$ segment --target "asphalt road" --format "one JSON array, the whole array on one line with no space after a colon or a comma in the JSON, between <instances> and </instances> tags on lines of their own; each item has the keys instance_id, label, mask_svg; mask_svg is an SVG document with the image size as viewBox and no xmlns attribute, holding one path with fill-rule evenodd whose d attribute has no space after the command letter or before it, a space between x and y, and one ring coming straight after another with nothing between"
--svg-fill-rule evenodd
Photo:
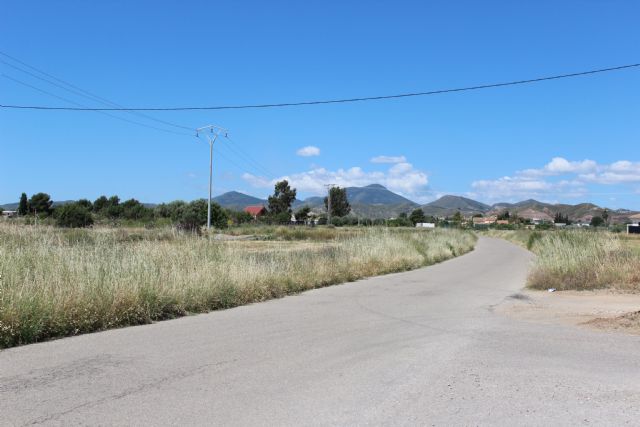
<instances>
[{"instance_id":1,"label":"asphalt road","mask_svg":"<svg viewBox=\"0 0 640 427\"><path fill-rule=\"evenodd\" d=\"M530 258L529 253L504 241L482 238L474 252L429 268L364 280L258 304L144 326L121 329L0 351L0 424L93 425L551 425L638 425L640 421L640 338L618 334L606 334L568 326L550 326L512 320L494 312L494 308L522 288Z\"/></svg>"}]
</instances>

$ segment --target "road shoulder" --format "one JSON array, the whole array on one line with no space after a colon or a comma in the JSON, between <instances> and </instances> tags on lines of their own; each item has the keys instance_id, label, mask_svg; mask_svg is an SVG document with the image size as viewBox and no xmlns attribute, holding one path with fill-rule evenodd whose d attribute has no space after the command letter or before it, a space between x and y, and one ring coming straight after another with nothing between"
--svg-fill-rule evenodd
<instances>
[{"instance_id":1,"label":"road shoulder","mask_svg":"<svg viewBox=\"0 0 640 427\"><path fill-rule=\"evenodd\" d=\"M496 312L517 320L545 324L551 326L558 324L571 325L605 331L613 331L636 335L640 335L640 294L631 294L608 290L551 292L525 289L512 295L496 308Z\"/></svg>"}]
</instances>

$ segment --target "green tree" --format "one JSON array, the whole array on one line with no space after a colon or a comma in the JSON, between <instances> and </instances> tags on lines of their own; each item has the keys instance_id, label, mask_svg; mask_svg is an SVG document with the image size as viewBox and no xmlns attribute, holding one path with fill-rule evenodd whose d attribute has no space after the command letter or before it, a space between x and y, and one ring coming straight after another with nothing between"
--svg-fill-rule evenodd
<instances>
[{"instance_id":1,"label":"green tree","mask_svg":"<svg viewBox=\"0 0 640 427\"><path fill-rule=\"evenodd\" d=\"M207 200L203 199L198 199L185 206L181 211L180 217L178 221L178 226L183 229L194 231L198 230L207 223ZM212 203L211 208L211 222L213 227L220 228L227 228L229 218L227 212L217 204Z\"/></svg>"},{"instance_id":2,"label":"green tree","mask_svg":"<svg viewBox=\"0 0 640 427\"><path fill-rule=\"evenodd\" d=\"M608 209L605 208L603 211L602 216L602 218L605 224L608 224L609 218L610 217Z\"/></svg>"},{"instance_id":3,"label":"green tree","mask_svg":"<svg viewBox=\"0 0 640 427\"><path fill-rule=\"evenodd\" d=\"M49 195L45 193L37 193L32 196L28 203L30 211L38 214L47 216L51 214L52 210L52 205L53 203Z\"/></svg>"},{"instance_id":4,"label":"green tree","mask_svg":"<svg viewBox=\"0 0 640 427\"><path fill-rule=\"evenodd\" d=\"M329 196L324 198L324 204L327 211L329 202L328 197L330 197L331 199L331 217L342 217L347 215L351 211L351 207L348 201L346 189L347 188L333 187L329 189Z\"/></svg>"},{"instance_id":5,"label":"green tree","mask_svg":"<svg viewBox=\"0 0 640 427\"><path fill-rule=\"evenodd\" d=\"M296 197L296 189L291 189L287 180L276 182L274 190L274 194L268 198L268 210L273 215L277 215L283 213L291 213L291 206Z\"/></svg>"},{"instance_id":6,"label":"green tree","mask_svg":"<svg viewBox=\"0 0 640 427\"><path fill-rule=\"evenodd\" d=\"M106 196L102 195L95 200L93 204L93 211L96 212L100 212L107 208L109 204L109 200Z\"/></svg>"},{"instance_id":7,"label":"green tree","mask_svg":"<svg viewBox=\"0 0 640 427\"><path fill-rule=\"evenodd\" d=\"M421 208L417 208L412 211L409 217L409 218L414 225L418 223L422 223L426 222L426 218L424 212Z\"/></svg>"},{"instance_id":8,"label":"green tree","mask_svg":"<svg viewBox=\"0 0 640 427\"><path fill-rule=\"evenodd\" d=\"M590 224L593 227L599 227L604 225L605 223L604 219L602 217L598 216L593 216L595 217L592 217Z\"/></svg>"},{"instance_id":9,"label":"green tree","mask_svg":"<svg viewBox=\"0 0 640 427\"><path fill-rule=\"evenodd\" d=\"M403 217L402 213L398 218L391 219L387 221L387 225L390 227L409 227L414 225L411 221L407 216L405 212Z\"/></svg>"},{"instance_id":10,"label":"green tree","mask_svg":"<svg viewBox=\"0 0 640 427\"><path fill-rule=\"evenodd\" d=\"M28 201L26 193L22 193L19 201L18 210L17 214L23 216L28 214L29 210Z\"/></svg>"},{"instance_id":11,"label":"green tree","mask_svg":"<svg viewBox=\"0 0 640 427\"><path fill-rule=\"evenodd\" d=\"M227 215L230 217L234 224L239 225L252 222L254 218L251 214L247 212L241 211L226 210Z\"/></svg>"},{"instance_id":12,"label":"green tree","mask_svg":"<svg viewBox=\"0 0 640 427\"><path fill-rule=\"evenodd\" d=\"M507 210L498 215L497 218L499 220L509 220L510 218L510 212Z\"/></svg>"},{"instance_id":13,"label":"green tree","mask_svg":"<svg viewBox=\"0 0 640 427\"><path fill-rule=\"evenodd\" d=\"M155 210L156 215L162 218L169 218L173 222L178 222L181 216L183 211L187 205L187 203L181 200L177 200L171 202L167 204L164 203L157 206Z\"/></svg>"},{"instance_id":14,"label":"green tree","mask_svg":"<svg viewBox=\"0 0 640 427\"><path fill-rule=\"evenodd\" d=\"M203 213L201 209L196 206L189 204L182 211L179 218L178 223L178 227L184 230L193 231L199 231L202 226L205 225L207 220L206 211Z\"/></svg>"},{"instance_id":15,"label":"green tree","mask_svg":"<svg viewBox=\"0 0 640 427\"><path fill-rule=\"evenodd\" d=\"M271 215L271 222L275 222L277 224L289 224L291 221L291 213L284 211L286 212L282 212L275 214Z\"/></svg>"},{"instance_id":16,"label":"green tree","mask_svg":"<svg viewBox=\"0 0 640 427\"><path fill-rule=\"evenodd\" d=\"M131 199L124 202L120 205L122 210L122 217L126 219L133 220L150 220L153 215L153 211L145 206L136 199Z\"/></svg>"},{"instance_id":17,"label":"green tree","mask_svg":"<svg viewBox=\"0 0 640 427\"><path fill-rule=\"evenodd\" d=\"M305 206L296 211L295 213L295 217L297 221L306 221L309 217L310 212L311 210L309 206Z\"/></svg>"},{"instance_id":18,"label":"green tree","mask_svg":"<svg viewBox=\"0 0 640 427\"><path fill-rule=\"evenodd\" d=\"M101 210L103 214L112 219L117 219L121 217L123 212L123 208L120 204L119 196L115 195L110 197L107 201L106 207Z\"/></svg>"},{"instance_id":19,"label":"green tree","mask_svg":"<svg viewBox=\"0 0 640 427\"><path fill-rule=\"evenodd\" d=\"M92 202L87 199L81 199L77 201L77 204L85 208L90 211L93 209L93 205Z\"/></svg>"},{"instance_id":20,"label":"green tree","mask_svg":"<svg viewBox=\"0 0 640 427\"><path fill-rule=\"evenodd\" d=\"M89 209L85 206L77 202L66 204L57 208L55 213L56 219L56 224L60 227L67 227L72 228L87 227L93 225L93 218Z\"/></svg>"},{"instance_id":21,"label":"green tree","mask_svg":"<svg viewBox=\"0 0 640 427\"><path fill-rule=\"evenodd\" d=\"M453 215L452 220L457 223L459 223L458 224L462 222L464 218L463 217L460 211L458 211Z\"/></svg>"},{"instance_id":22,"label":"green tree","mask_svg":"<svg viewBox=\"0 0 640 427\"><path fill-rule=\"evenodd\" d=\"M111 206L117 206L120 204L120 200L118 196L116 195L112 195L108 200L108 205Z\"/></svg>"}]
</instances>

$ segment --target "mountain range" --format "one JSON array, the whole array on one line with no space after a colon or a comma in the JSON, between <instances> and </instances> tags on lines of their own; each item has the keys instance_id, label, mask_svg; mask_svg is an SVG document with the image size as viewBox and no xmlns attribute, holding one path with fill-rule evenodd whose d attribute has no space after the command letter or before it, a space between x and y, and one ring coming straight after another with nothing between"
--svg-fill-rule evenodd
<instances>
[{"instance_id":1,"label":"mountain range","mask_svg":"<svg viewBox=\"0 0 640 427\"><path fill-rule=\"evenodd\" d=\"M520 215L518 216L552 220L557 212L566 215L573 221L589 221L592 216L601 216L605 208L589 203L582 203L574 205L566 204L550 204L531 199L515 203L497 203L490 205L467 198L453 195L446 195L432 202L421 205L389 190L380 184L372 184L364 187L346 187L347 197L351 205L353 214L361 217L374 218L387 218L396 217L402 213L410 213L413 209L421 207L427 216L445 217L451 216L458 212L467 217L477 214L488 215L496 215L506 211ZM267 205L267 200L234 191L230 191L213 198L215 202L226 208L234 210L240 210L249 205ZM634 222L640 219L640 212L623 209L609 210L610 219L614 222ZM304 206L308 206L314 211L320 213L324 211L324 197L313 196L302 200L294 200L293 209L298 209ZM6 210L13 210L17 209L17 202L0 206ZM54 206L70 202L55 202Z\"/></svg>"},{"instance_id":2,"label":"mountain range","mask_svg":"<svg viewBox=\"0 0 640 427\"><path fill-rule=\"evenodd\" d=\"M385 218L396 217L402 213L409 213L414 209L420 207L428 216L443 217L451 216L458 212L467 217L477 214L488 215L496 215L507 211L526 217L552 220L556 213L561 213L568 216L572 221L588 221L594 216L601 216L605 208L589 203L582 203L574 205L566 204L551 204L531 199L515 203L502 202L490 205L464 197L452 195L445 195L434 201L421 205L391 191L379 184L373 184L363 187L346 187L347 197L350 203L354 214L362 217L375 218ZM240 210L245 206L253 204L267 204L266 200L253 197L237 192L228 192L213 199L218 203L227 208ZM302 200L296 200L293 204L294 210L306 206L319 213L324 211L324 197L313 196ZM640 212L623 209L613 210L608 209L611 220L618 222L637 221L640 217Z\"/></svg>"}]
</instances>

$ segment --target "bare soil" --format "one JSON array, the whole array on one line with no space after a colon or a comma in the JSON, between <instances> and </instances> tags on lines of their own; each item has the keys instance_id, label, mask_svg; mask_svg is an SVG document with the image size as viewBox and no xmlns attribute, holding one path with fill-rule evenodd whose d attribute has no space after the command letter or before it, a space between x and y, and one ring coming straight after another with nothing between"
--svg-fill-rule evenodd
<instances>
[{"instance_id":1,"label":"bare soil","mask_svg":"<svg viewBox=\"0 0 640 427\"><path fill-rule=\"evenodd\" d=\"M525 321L552 325L560 323L608 331L614 331L637 335L640 335L640 293L631 294L616 292L611 290L573 291L552 292L531 290L527 289L511 296L496 308L496 311L510 317Z\"/></svg>"}]
</instances>

